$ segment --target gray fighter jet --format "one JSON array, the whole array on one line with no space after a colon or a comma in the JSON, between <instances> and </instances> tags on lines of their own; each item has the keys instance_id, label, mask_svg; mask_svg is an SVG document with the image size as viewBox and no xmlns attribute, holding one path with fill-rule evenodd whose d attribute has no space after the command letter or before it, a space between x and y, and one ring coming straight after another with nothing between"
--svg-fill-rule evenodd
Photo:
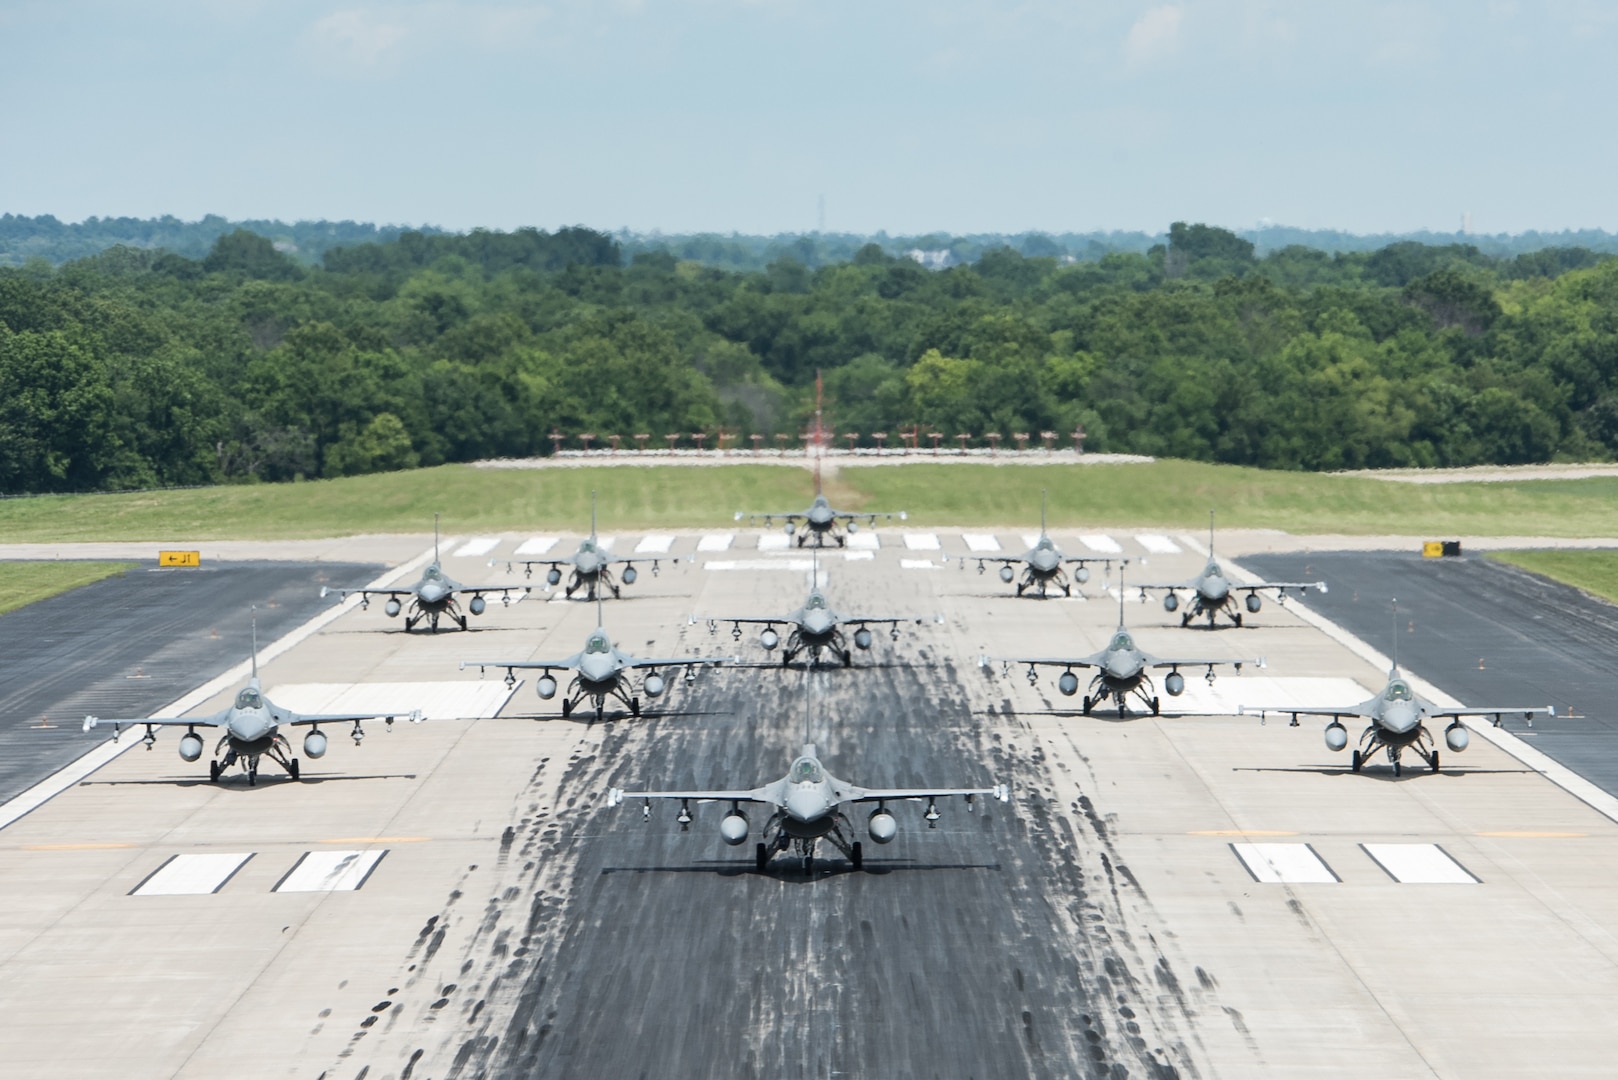
<instances>
[{"instance_id":1,"label":"gray fighter jet","mask_svg":"<svg viewBox=\"0 0 1618 1080\"><path fill-rule=\"evenodd\" d=\"M477 667L482 672L489 668L504 668L507 686L516 686L515 670L538 670L543 673L536 683L538 697L548 701L556 695L559 686L552 671L574 671L575 675L562 701L562 717L569 717L583 700L590 699L594 705L596 721L603 719L606 700L610 697L622 703L632 716L641 716L641 703L630 684L630 672L645 669L642 690L648 698L657 698L666 691L666 679L657 669L684 668L686 683L695 682L697 668L735 661L735 657L691 657L648 659L636 658L616 648L600 622L598 597L598 625L588 636L580 652L559 660L462 660L459 668Z\"/></svg>"},{"instance_id":2,"label":"gray fighter jet","mask_svg":"<svg viewBox=\"0 0 1618 1080\"><path fill-rule=\"evenodd\" d=\"M1004 803L1009 797L1008 787L937 789L863 788L835 778L822 767L813 744L806 744L784 778L747 790L681 791L630 791L610 789L607 804L614 807L631 798L643 799L643 817L649 820L651 799L677 799L681 803L678 819L683 831L690 829L692 802L727 802L732 804L719 825L723 842L734 847L747 841L750 823L740 804L751 803L766 805L770 815L762 828L762 841L755 846L755 868L762 873L773 855L792 847L803 862L804 872L810 872L818 840L826 838L859 870L863 868L863 845L851 839L853 830L845 805L876 803L867 821L869 836L878 844L888 844L897 833L897 822L887 803L925 800L924 820L934 829L939 815L936 799L961 796L971 811L976 796L991 796Z\"/></svg>"},{"instance_id":3,"label":"gray fighter jet","mask_svg":"<svg viewBox=\"0 0 1618 1080\"><path fill-rule=\"evenodd\" d=\"M620 598L620 588L611 569L613 564L625 564L621 576L623 585L633 585L639 575L634 563L641 560L613 555L602 546L597 536L595 494L592 490L591 534L582 541L573 555L557 559L526 560L522 562L525 577L531 577L534 566L547 566L546 580L548 587L560 584L565 567L571 568L571 576L565 590L565 596L570 599L579 588L586 589L586 600L596 601L601 590L610 590L615 599ZM654 576L660 571L660 559L652 558L651 566ZM508 562L508 572L514 564Z\"/></svg>"},{"instance_id":4,"label":"gray fighter jet","mask_svg":"<svg viewBox=\"0 0 1618 1080\"><path fill-rule=\"evenodd\" d=\"M1154 715L1160 715L1160 701L1147 669L1167 669L1169 673L1164 679L1164 689L1172 696L1179 696L1185 690L1185 678L1179 668L1206 667L1205 679L1211 684L1215 679L1215 666L1230 665L1239 673L1243 665L1250 663L1261 668L1265 666L1264 658L1237 660L1218 658L1158 658L1139 648L1125 626L1120 585L1120 622L1106 648L1093 655L1077 658L980 658L980 666L986 667L997 659L1004 673L1009 673L1010 664L1028 665L1027 677L1031 685L1038 682L1037 667L1051 666L1063 668L1057 684L1060 693L1070 697L1079 691L1080 682L1074 668L1093 668L1097 670L1082 701L1082 713L1087 716L1098 706L1110 698L1115 702L1120 719L1127 715L1127 699L1132 694Z\"/></svg>"},{"instance_id":5,"label":"gray fighter jet","mask_svg":"<svg viewBox=\"0 0 1618 1080\"><path fill-rule=\"evenodd\" d=\"M1045 497L1042 489L1041 531L1033 547L1020 556L997 556L978 554L944 556L945 560L956 559L963 571L968 561L976 561L979 574L985 573L988 562L1000 562L999 578L1008 585L1017 577L1016 566L1022 565L1022 578L1016 587L1016 595L1020 597L1027 591L1036 589L1039 598L1046 598L1048 588L1059 587L1065 596L1072 596L1072 590L1065 567L1077 566L1072 577L1081 585L1090 579L1089 563L1099 563L1110 573L1114 558L1065 557L1047 534ZM1116 560L1123 567L1130 560L1123 558Z\"/></svg>"},{"instance_id":6,"label":"gray fighter jet","mask_svg":"<svg viewBox=\"0 0 1618 1080\"><path fill-rule=\"evenodd\" d=\"M754 513L736 512L735 520L763 518L766 528L771 527L775 518L785 521L784 530L788 536L796 535L797 546L802 548L812 536L814 548L826 547L829 542L835 542L838 547L846 547L847 535L857 532L861 521L874 526L876 518L907 520L907 512L848 512L835 509L821 492L817 481L815 498L809 508L800 512L776 513ZM799 534L798 521L803 521L804 530Z\"/></svg>"},{"instance_id":7,"label":"gray fighter jet","mask_svg":"<svg viewBox=\"0 0 1618 1080\"><path fill-rule=\"evenodd\" d=\"M239 691L232 705L212 716L187 718L106 719L87 715L82 728L87 732L101 724L113 724L115 743L123 728L144 725L147 730L142 740L149 751L156 744L155 728L159 726L183 726L188 730L179 740L178 752L184 761L195 762L203 755L204 741L197 728L224 728L224 732L209 763L209 781L217 783L227 769L239 763L247 775L249 786L255 785L261 758L267 756L283 768L292 780L300 779L299 759L293 756L281 728L309 727L303 742L303 754L315 760L327 753L328 738L319 725L353 724L349 733L358 747L364 738L363 720L382 719L390 731L397 715L417 724L423 717L419 710L404 714L301 714L275 705L263 693L256 665L256 630L250 678L246 687Z\"/></svg>"},{"instance_id":8,"label":"gray fighter jet","mask_svg":"<svg viewBox=\"0 0 1618 1080\"><path fill-rule=\"evenodd\" d=\"M851 615L839 613L831 607L825 594L815 586L802 606L784 617L739 617L691 616L690 623L706 622L710 633L715 633L720 622L732 623L732 639L739 640L742 635L741 624L763 624L760 643L766 651L773 651L782 641L776 626L790 627L781 655L781 666L787 666L801 651L808 650L811 666L819 666L822 650L827 651L846 667L851 666L853 654L843 631L843 627L853 627L853 647L863 651L870 649L873 642L872 626L889 626L891 640L898 641L900 623L922 624L922 617Z\"/></svg>"},{"instance_id":9,"label":"gray fighter jet","mask_svg":"<svg viewBox=\"0 0 1618 1080\"><path fill-rule=\"evenodd\" d=\"M1261 591L1276 590L1278 604L1285 605L1286 589L1295 589L1301 594L1312 588L1324 593L1328 591L1326 582L1261 582L1239 585L1229 580L1222 571L1214 555L1214 539L1213 516L1210 512L1209 557L1203 570L1190 581L1176 583L1139 585L1140 598L1144 603L1148 591L1165 591L1163 603L1166 611L1173 613L1181 606L1179 592L1187 592L1189 596L1186 610L1182 615L1181 627L1188 626L1193 619L1206 615L1210 630L1216 627L1216 617L1223 612L1230 620L1231 625L1242 627L1244 615L1238 609L1237 594L1245 592L1244 605L1248 613L1256 614L1262 607Z\"/></svg>"},{"instance_id":10,"label":"gray fighter jet","mask_svg":"<svg viewBox=\"0 0 1618 1080\"><path fill-rule=\"evenodd\" d=\"M336 595L341 598L351 595L361 596L361 609L368 609L372 596L385 596L384 612L389 618L398 616L408 602L404 626L407 632L425 618L434 633L438 630L440 617L447 616L464 630L468 629L468 617L460 611L458 597L471 594L467 609L471 615L480 615L486 610L487 596L498 596L504 606L511 606L513 594L528 594L530 586L464 586L448 576L442 568L439 552L438 515L435 514L434 558L416 582L408 587L345 589L322 586L320 596Z\"/></svg>"}]
</instances>

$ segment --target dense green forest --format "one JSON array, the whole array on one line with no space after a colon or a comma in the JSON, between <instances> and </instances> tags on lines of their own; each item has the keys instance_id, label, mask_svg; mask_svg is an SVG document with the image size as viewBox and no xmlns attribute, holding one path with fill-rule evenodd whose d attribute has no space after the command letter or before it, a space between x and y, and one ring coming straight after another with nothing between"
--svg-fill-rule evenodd
<instances>
[{"instance_id":1,"label":"dense green forest","mask_svg":"<svg viewBox=\"0 0 1618 1080\"><path fill-rule=\"evenodd\" d=\"M15 493L339 476L445 462L550 452L548 433L800 432L816 370L825 370L830 419L839 435L920 427L949 434L1088 429L1088 447L1289 469L1607 459L1618 449L1618 260L1576 247L1497 257L1467 245L1394 244L1374 251L1331 254L1294 245L1260 257L1250 241L1211 226L1175 224L1162 245L1075 262L1003 248L985 250L975 262L935 272L869 243L846 261L814 267L785 254L758 271L728 271L653 249L627 255L617 238L583 228L459 235L404 232L397 241L332 248L311 268L246 229L221 236L204 258L122 246L54 268L40 261L0 272L0 491Z\"/></svg>"}]
</instances>

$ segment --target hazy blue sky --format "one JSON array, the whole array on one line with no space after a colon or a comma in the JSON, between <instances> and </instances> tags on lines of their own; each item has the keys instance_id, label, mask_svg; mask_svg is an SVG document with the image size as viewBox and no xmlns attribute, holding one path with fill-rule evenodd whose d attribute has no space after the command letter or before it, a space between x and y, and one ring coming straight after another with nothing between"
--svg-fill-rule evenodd
<instances>
[{"instance_id":1,"label":"hazy blue sky","mask_svg":"<svg viewBox=\"0 0 1618 1080\"><path fill-rule=\"evenodd\" d=\"M979 3L956 0L637 0L351 4L304 0L0 0L0 210L26 214L330 218L508 228L525 224L763 232L814 229L822 193L828 229L842 231L1161 229L1177 218L1244 227L1260 221L1367 231L1456 228L1465 210L1479 232L1618 226L1618 4L1607 2L1282 3L1247 0Z\"/></svg>"}]
</instances>

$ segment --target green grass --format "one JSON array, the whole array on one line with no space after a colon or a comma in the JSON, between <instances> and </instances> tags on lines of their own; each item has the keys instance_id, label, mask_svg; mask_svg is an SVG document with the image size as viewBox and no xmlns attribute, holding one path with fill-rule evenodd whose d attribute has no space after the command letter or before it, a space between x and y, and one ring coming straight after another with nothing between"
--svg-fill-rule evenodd
<instances>
[{"instance_id":1,"label":"green grass","mask_svg":"<svg viewBox=\"0 0 1618 1080\"><path fill-rule=\"evenodd\" d=\"M35 602L125 572L136 564L126 562L25 561L21 562L0 562L0 614L10 612Z\"/></svg>"},{"instance_id":2,"label":"green grass","mask_svg":"<svg viewBox=\"0 0 1618 1080\"><path fill-rule=\"evenodd\" d=\"M1575 587L1612 602L1618 603L1618 549L1594 550L1521 550L1491 552L1488 557Z\"/></svg>"},{"instance_id":3,"label":"green grass","mask_svg":"<svg viewBox=\"0 0 1618 1080\"><path fill-rule=\"evenodd\" d=\"M1396 534L1434 539L1493 535L1618 536L1618 478L1416 485L1354 477L1270 471L1178 461L1141 465L918 465L845 469L826 485L838 507L908 511L914 525L1032 526L1037 521L1040 489L1049 488L1052 526L1205 528L1209 507L1218 509L1220 526L1273 528L1295 533ZM810 472L795 466L670 467L504 470L453 466L328 481L120 495L58 496L0 501L0 542L116 540L179 543L228 538L280 539L430 530L434 511L442 512L446 532L582 528L588 523L590 490L599 488L601 528L725 527L736 510L791 510L806 506L814 488Z\"/></svg>"}]
</instances>

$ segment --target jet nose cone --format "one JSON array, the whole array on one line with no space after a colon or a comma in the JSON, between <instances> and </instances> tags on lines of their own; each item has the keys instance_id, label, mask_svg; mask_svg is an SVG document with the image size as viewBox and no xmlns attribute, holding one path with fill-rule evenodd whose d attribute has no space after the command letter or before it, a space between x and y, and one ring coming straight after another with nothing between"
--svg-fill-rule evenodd
<instances>
[{"instance_id":1,"label":"jet nose cone","mask_svg":"<svg viewBox=\"0 0 1618 1080\"><path fill-rule=\"evenodd\" d=\"M823 795L816 784L796 785L788 792L785 809L792 818L801 821L808 821L822 816L827 808Z\"/></svg>"},{"instance_id":2,"label":"jet nose cone","mask_svg":"<svg viewBox=\"0 0 1618 1080\"><path fill-rule=\"evenodd\" d=\"M1052 553L1041 550L1034 553L1031 562L1036 569L1043 571L1053 570L1057 564L1056 556Z\"/></svg>"},{"instance_id":3,"label":"jet nose cone","mask_svg":"<svg viewBox=\"0 0 1618 1080\"><path fill-rule=\"evenodd\" d=\"M266 715L254 713L242 713L234 717L230 724L231 733L238 739L244 741L256 741L269 735L275 726L272 720Z\"/></svg>"},{"instance_id":4,"label":"jet nose cone","mask_svg":"<svg viewBox=\"0 0 1618 1080\"><path fill-rule=\"evenodd\" d=\"M1418 726L1421 720L1420 710L1408 703L1398 703L1388 707L1384 712L1380 721L1383 728L1392 733L1403 734L1410 732Z\"/></svg>"},{"instance_id":5,"label":"jet nose cone","mask_svg":"<svg viewBox=\"0 0 1618 1080\"><path fill-rule=\"evenodd\" d=\"M420 589L420 598L427 603L436 603L442 600L448 595L449 591L446 587L436 583L429 583Z\"/></svg>"},{"instance_id":6,"label":"jet nose cone","mask_svg":"<svg viewBox=\"0 0 1618 1080\"><path fill-rule=\"evenodd\" d=\"M815 634L823 634L831 628L832 620L826 613L818 611L814 611L807 614L804 619L804 629Z\"/></svg>"},{"instance_id":7,"label":"jet nose cone","mask_svg":"<svg viewBox=\"0 0 1618 1080\"><path fill-rule=\"evenodd\" d=\"M1134 661L1127 658L1120 657L1108 659L1104 666L1105 673L1114 678L1123 679L1131 677L1137 673L1138 668Z\"/></svg>"},{"instance_id":8,"label":"jet nose cone","mask_svg":"<svg viewBox=\"0 0 1618 1080\"><path fill-rule=\"evenodd\" d=\"M1221 578L1210 578L1203 581L1201 588L1202 593L1208 600L1219 601L1224 599L1228 596L1230 589L1229 583Z\"/></svg>"}]
</instances>

